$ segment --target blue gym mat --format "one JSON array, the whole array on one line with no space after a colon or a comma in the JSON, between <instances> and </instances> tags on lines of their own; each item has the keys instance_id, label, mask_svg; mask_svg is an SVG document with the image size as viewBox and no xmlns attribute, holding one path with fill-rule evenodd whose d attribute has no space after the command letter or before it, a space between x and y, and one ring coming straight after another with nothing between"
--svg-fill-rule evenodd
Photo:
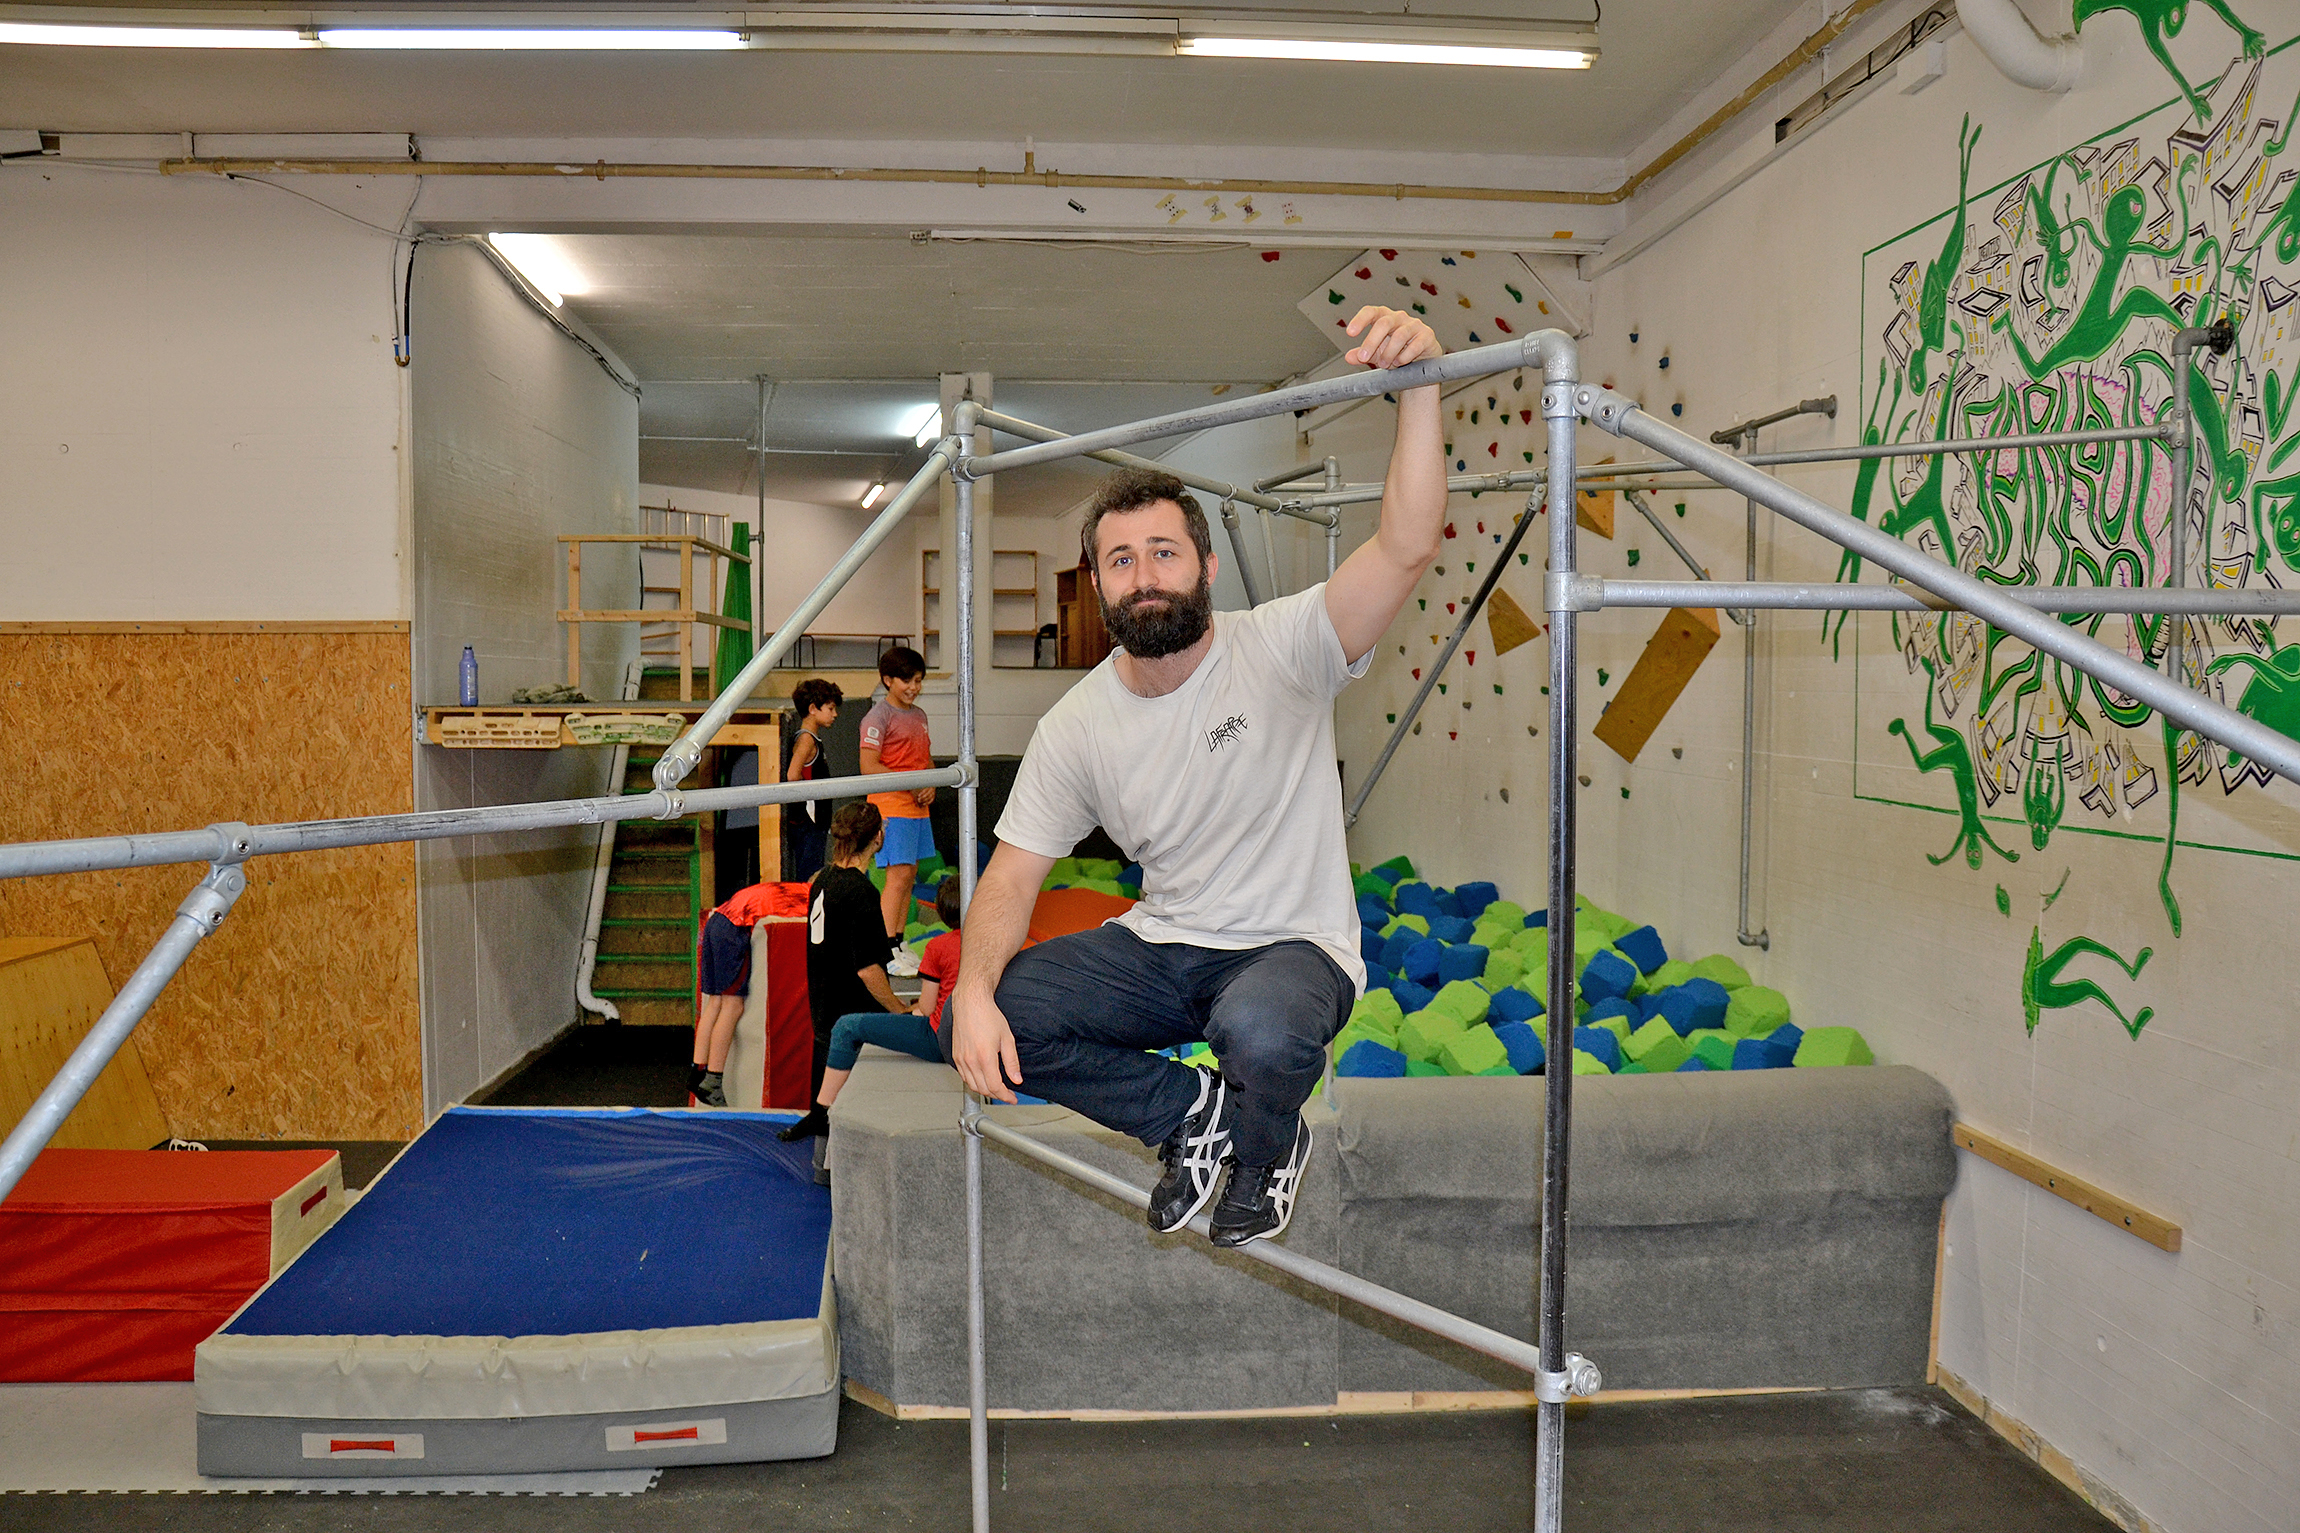
<instances>
[{"instance_id":1,"label":"blue gym mat","mask_svg":"<svg viewBox=\"0 0 2300 1533\"><path fill-rule=\"evenodd\" d=\"M336 1223L226 1327L223 1334L281 1336L411 1335L496 1336L558 1335L812 1318L820 1312L831 1217L829 1190L813 1182L811 1140L785 1146L775 1137L790 1115L626 1110L455 1108L429 1127Z\"/></svg>"}]
</instances>

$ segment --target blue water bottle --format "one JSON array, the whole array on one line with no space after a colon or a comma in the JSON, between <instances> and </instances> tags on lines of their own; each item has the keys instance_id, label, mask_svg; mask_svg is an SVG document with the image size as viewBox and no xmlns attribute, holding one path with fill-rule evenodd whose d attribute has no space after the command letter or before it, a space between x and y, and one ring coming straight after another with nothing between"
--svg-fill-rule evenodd
<instances>
[{"instance_id":1,"label":"blue water bottle","mask_svg":"<svg viewBox=\"0 0 2300 1533\"><path fill-rule=\"evenodd\" d=\"M478 702L478 685L477 666L474 649L470 644L463 647L459 671L459 701L462 706L476 706Z\"/></svg>"}]
</instances>

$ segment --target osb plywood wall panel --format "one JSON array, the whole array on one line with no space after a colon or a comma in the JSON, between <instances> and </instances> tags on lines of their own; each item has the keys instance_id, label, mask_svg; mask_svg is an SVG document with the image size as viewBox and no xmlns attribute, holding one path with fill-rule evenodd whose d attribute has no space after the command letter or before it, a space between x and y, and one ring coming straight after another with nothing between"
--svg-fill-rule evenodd
<instances>
[{"instance_id":1,"label":"osb plywood wall panel","mask_svg":"<svg viewBox=\"0 0 2300 1533\"><path fill-rule=\"evenodd\" d=\"M112 1001L114 994L92 939L0 937L0 1128L14 1129ZM147 1149L169 1137L166 1125L133 1037L118 1051L48 1142L58 1148Z\"/></svg>"},{"instance_id":2,"label":"osb plywood wall panel","mask_svg":"<svg viewBox=\"0 0 2300 1533\"><path fill-rule=\"evenodd\" d=\"M167 830L235 819L255 823L411 810L408 637L403 633L326 633L0 633L0 739L7 740L0 837L10 841ZM249 887L221 929L201 944L135 1035L170 1128L186 1137L406 1139L421 1127L421 1061L412 849L399 845L261 858L248 865ZM0 882L0 935L93 936L114 984L124 984L201 872L194 865Z\"/></svg>"}]
</instances>

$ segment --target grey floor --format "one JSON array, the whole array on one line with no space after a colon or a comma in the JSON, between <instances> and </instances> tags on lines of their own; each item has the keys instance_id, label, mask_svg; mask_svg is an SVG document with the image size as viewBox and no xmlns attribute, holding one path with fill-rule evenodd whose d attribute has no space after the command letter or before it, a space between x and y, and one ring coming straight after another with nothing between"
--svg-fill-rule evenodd
<instances>
[{"instance_id":1,"label":"grey floor","mask_svg":"<svg viewBox=\"0 0 2300 1533\"><path fill-rule=\"evenodd\" d=\"M1568 1425L1568 1528L1670 1533L1732 1529L1830 1530L1834 1533L2056 1533L2113 1526L1936 1390L1914 1388L1595 1407ZM1532 1421L1514 1412L1386 1417L1110 1424L994 1422L991 1448L994 1525L1002 1530L1321 1530L1513 1530L1530 1528ZM960 1531L968 1527L965 1423L897 1423L848 1402L837 1455L821 1461L667 1469L654 1492L630 1498L364 1497L305 1495L92 1495L0 1497L0 1524L16 1533L74 1530L491 1530L677 1529L689 1533L887 1528Z\"/></svg>"}]
</instances>

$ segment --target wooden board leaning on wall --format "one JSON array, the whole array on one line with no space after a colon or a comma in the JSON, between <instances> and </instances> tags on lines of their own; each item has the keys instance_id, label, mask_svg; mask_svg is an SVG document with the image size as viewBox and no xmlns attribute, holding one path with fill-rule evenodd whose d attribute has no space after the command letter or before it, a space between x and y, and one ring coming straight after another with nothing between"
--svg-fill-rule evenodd
<instances>
[{"instance_id":1,"label":"wooden board leaning on wall","mask_svg":"<svg viewBox=\"0 0 2300 1533\"><path fill-rule=\"evenodd\" d=\"M9 740L7 795L15 807L0 837L25 840L180 829L229 819L254 823L411 811L409 644L405 624L325 625L43 625L18 624L0 633L0 726ZM202 943L134 1036L168 1125L184 1137L407 1139L421 1126L422 1106L413 849L399 845L260 859L249 865L249 888L221 929ZM186 865L0 882L0 935L93 937L108 975L123 983L165 927L200 870Z\"/></svg>"}]
</instances>

